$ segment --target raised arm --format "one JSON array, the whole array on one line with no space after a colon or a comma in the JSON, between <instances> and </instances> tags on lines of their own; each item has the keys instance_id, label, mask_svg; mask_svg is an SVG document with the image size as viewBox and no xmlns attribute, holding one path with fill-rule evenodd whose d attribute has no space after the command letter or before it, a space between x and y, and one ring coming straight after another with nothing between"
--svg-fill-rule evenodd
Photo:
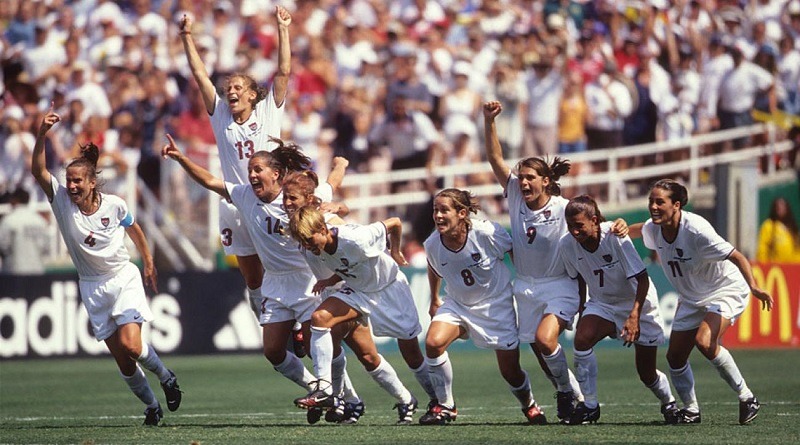
<instances>
[{"instance_id":1,"label":"raised arm","mask_svg":"<svg viewBox=\"0 0 800 445\"><path fill-rule=\"evenodd\" d=\"M149 249L145 235L138 223L134 222L131 226L125 228L126 232L133 242L137 249L143 262L144 274L144 282L152 291L157 293L157 272L155 268L153 258Z\"/></svg>"},{"instance_id":2,"label":"raised arm","mask_svg":"<svg viewBox=\"0 0 800 445\"><path fill-rule=\"evenodd\" d=\"M391 256L399 265L404 266L408 265L408 264L401 250L402 228L402 221L397 217L393 217L382 221L386 228L389 239Z\"/></svg>"},{"instance_id":3,"label":"raised arm","mask_svg":"<svg viewBox=\"0 0 800 445\"><path fill-rule=\"evenodd\" d=\"M288 83L291 66L291 54L290 45L289 26L292 20L291 14L283 6L276 6L276 16L278 28L278 68L273 81L273 86L275 105L280 107L284 102L288 87Z\"/></svg>"},{"instance_id":4,"label":"raised arm","mask_svg":"<svg viewBox=\"0 0 800 445\"><path fill-rule=\"evenodd\" d=\"M45 144L47 132L51 129L54 124L60 121L60 116L53 111L53 102L45 115L39 128L33 151L31 162L31 172L40 187L51 202L53 198L53 192L51 184L51 175L46 167Z\"/></svg>"},{"instance_id":5,"label":"raised arm","mask_svg":"<svg viewBox=\"0 0 800 445\"><path fill-rule=\"evenodd\" d=\"M215 192L224 198L230 201L230 196L226 188L223 180L214 176L207 170L196 164L179 150L170 134L166 134L169 142L162 149L162 158L170 158L178 162L194 181L211 191Z\"/></svg>"},{"instance_id":6,"label":"raised arm","mask_svg":"<svg viewBox=\"0 0 800 445\"><path fill-rule=\"evenodd\" d=\"M506 188L510 173L510 169L503 159L502 150L497 134L495 119L502 111L502 105L497 101L490 101L483 104L483 109L485 128L485 146L487 157L497 180L504 189Z\"/></svg>"},{"instance_id":7,"label":"raised arm","mask_svg":"<svg viewBox=\"0 0 800 445\"><path fill-rule=\"evenodd\" d=\"M179 23L180 35L191 71L198 85L208 113L212 115L215 109L216 90L209 76L203 61L198 52L191 33L192 23L192 19L184 14Z\"/></svg>"},{"instance_id":8,"label":"raised arm","mask_svg":"<svg viewBox=\"0 0 800 445\"><path fill-rule=\"evenodd\" d=\"M346 168L349 166L349 162L346 158L337 156L333 158L332 163L332 167L331 171L328 176L326 181L332 188L334 192L340 187L343 181L346 172Z\"/></svg>"},{"instance_id":9,"label":"raised arm","mask_svg":"<svg viewBox=\"0 0 800 445\"><path fill-rule=\"evenodd\" d=\"M735 249L728 258L739 270L750 288L752 295L761 301L762 305L762 309L771 310L774 304L773 296L756 286L749 261L747 259L742 253Z\"/></svg>"}]
</instances>

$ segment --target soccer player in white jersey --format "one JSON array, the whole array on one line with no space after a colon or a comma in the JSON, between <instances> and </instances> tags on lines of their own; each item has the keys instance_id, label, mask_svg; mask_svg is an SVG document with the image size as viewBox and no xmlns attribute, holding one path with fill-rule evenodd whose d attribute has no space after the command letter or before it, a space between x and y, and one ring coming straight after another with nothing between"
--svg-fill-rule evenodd
<instances>
[{"instance_id":1,"label":"soccer player in white jersey","mask_svg":"<svg viewBox=\"0 0 800 445\"><path fill-rule=\"evenodd\" d=\"M661 401L661 411L667 424L677 424L678 410L666 375L657 370L657 347L664 342L663 324L659 311L656 289L650 282L645 266L635 249L629 237L618 237L611 233L612 223L606 222L594 199L587 195L582 195L570 200L565 210L569 233L562 236L558 247L559 256L571 278L582 277L588 288L590 298L587 302L577 326L574 344L575 369L585 401L578 404L569 421L570 426L596 422L600 416L597 391L598 365L592 347L605 337L619 338L625 346L635 345L635 363L640 380Z\"/></svg>"},{"instance_id":2,"label":"soccer player in white jersey","mask_svg":"<svg viewBox=\"0 0 800 445\"><path fill-rule=\"evenodd\" d=\"M762 309L771 310L774 303L772 296L756 286L748 259L718 234L709 222L700 216L683 209L688 204L688 191L682 184L670 179L661 179L654 184L649 195L650 218L643 224L630 225L630 236L643 238L646 247L655 252L667 278L679 294L679 304L674 318L667 356L672 382L685 407L679 411L679 423L700 423L701 415L694 388L694 378L688 358L695 347L711 362L725 382L737 393L739 401L739 424L747 424L757 417L760 404L747 385L730 352L719 343L727 328L731 327L747 306L750 293L760 301Z\"/></svg>"},{"instance_id":3,"label":"soccer player in white jersey","mask_svg":"<svg viewBox=\"0 0 800 445\"><path fill-rule=\"evenodd\" d=\"M144 280L152 290L156 291L157 275L144 233L129 212L126 203L117 196L101 193L97 188L96 164L99 156L98 148L92 142L81 148L81 157L71 161L66 167L66 185L62 185L46 168L45 149L46 134L61 118L52 110L52 103L40 126L32 157L32 174L49 200L69 253L78 273L81 299L88 313L93 333L97 341L104 341L115 360L123 379L138 398L146 405L144 425L157 426L163 416L163 411L139 365L158 375L170 411L178 410L181 402L181 392L174 373L166 367L152 347L141 340L141 324L154 318L148 306L141 276L136 266L132 263L124 243L125 233L131 238L140 254L144 267Z\"/></svg>"},{"instance_id":4,"label":"soccer player in white jersey","mask_svg":"<svg viewBox=\"0 0 800 445\"><path fill-rule=\"evenodd\" d=\"M365 226L347 225L329 228L325 223L322 213L314 207L305 206L291 215L289 227L290 233L304 248L306 259L318 275L328 270L328 278L320 279L314 287L316 293L341 281L345 282L344 286L330 295L313 313L311 328L311 353L318 382L314 391L294 401L298 407L307 408L328 404L332 394L330 386L333 339L329 330L337 325L354 320L371 327L375 335L396 338L402 356L420 384L431 398L431 405L435 403L436 392L431 381L417 338L421 331L418 315L407 279L398 266L407 264L400 250L402 222L395 217ZM410 424L418 405L417 399L403 386L390 364L379 355L380 365L371 371L368 363L362 362L376 381L397 399L398 424ZM385 252L388 238L390 253Z\"/></svg>"},{"instance_id":5,"label":"soccer player in white jersey","mask_svg":"<svg viewBox=\"0 0 800 445\"><path fill-rule=\"evenodd\" d=\"M438 403L419 419L422 425L443 425L456 419L457 411L452 389L453 375L452 365L446 350L457 338L470 338L478 348L494 349L501 374L508 384L512 393L520 402L522 411L531 424L546 424L546 419L542 409L535 402L527 373L521 369L519 359L519 341L511 282L511 273L503 261L505 254L511 250L512 241L505 229L496 223L483 220L470 220L469 213L476 213L479 208L477 201L469 192L457 189L444 189L436 195L433 202L433 217L436 229L424 243L428 264L428 275L431 292L430 312L432 320L426 339L426 360L436 391ZM441 280L446 282L444 303L439 295Z\"/></svg>"},{"instance_id":6,"label":"soccer player in white jersey","mask_svg":"<svg viewBox=\"0 0 800 445\"><path fill-rule=\"evenodd\" d=\"M280 137L281 122L291 66L289 27L292 18L289 12L281 6L276 6L276 16L278 34L278 63L271 90L258 86L252 77L244 73L234 73L227 78L223 89L226 95L224 99L220 97L196 48L192 35L192 19L184 14L179 24L180 34L191 71L198 85L210 118L217 145L224 180L235 185L248 183L248 162L257 151L272 150L276 146L270 139ZM219 225L221 241L226 255L235 255L251 298L259 298L264 270L256 252L254 243L235 206L224 199L220 203L220 218Z\"/></svg>"},{"instance_id":7,"label":"soccer player in white jersey","mask_svg":"<svg viewBox=\"0 0 800 445\"><path fill-rule=\"evenodd\" d=\"M295 322L300 322L307 333L312 312L321 303L321 298L311 291L316 281L295 242L284 233L288 218L283 206L281 183L287 170L294 171L309 164L308 160L295 145L280 143L274 151L261 151L254 153L249 162L249 182L245 184L234 184L215 177L209 172L193 162L179 150L171 136L167 135L169 142L162 148L162 156L176 160L197 183L230 201L239 209L244 225L249 231L265 271L261 288L264 296L250 299L262 325L264 355L277 372L304 388L309 389L314 378L296 355L286 350L286 345ZM330 184L316 190L323 200L331 200L333 191Z\"/></svg>"},{"instance_id":8,"label":"soccer player in white jersey","mask_svg":"<svg viewBox=\"0 0 800 445\"><path fill-rule=\"evenodd\" d=\"M520 161L514 173L504 161L494 119L503 110L499 101L484 103L485 134L487 158L507 198L513 244L513 261L517 274L513 287L519 323L519 341L530 344L541 366L557 390L557 416L563 420L569 419L573 408L573 402L582 399L579 386L568 366L567 359L557 337L566 329L570 329L580 306L579 283L569 278L563 265L557 259L558 240L567 232L564 209L568 201L560 195L560 188L556 181L570 170L570 163L557 157L549 164L540 158L527 158Z\"/></svg>"}]
</instances>

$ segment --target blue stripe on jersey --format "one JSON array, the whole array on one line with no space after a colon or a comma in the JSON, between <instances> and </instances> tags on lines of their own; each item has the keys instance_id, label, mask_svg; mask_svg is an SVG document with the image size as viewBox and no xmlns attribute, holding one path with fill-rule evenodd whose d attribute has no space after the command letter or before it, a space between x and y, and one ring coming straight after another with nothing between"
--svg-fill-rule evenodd
<instances>
[{"instance_id":1,"label":"blue stripe on jersey","mask_svg":"<svg viewBox=\"0 0 800 445\"><path fill-rule=\"evenodd\" d=\"M134 219L132 214L128 213L124 219L120 221L120 225L124 227L131 227L134 223Z\"/></svg>"}]
</instances>

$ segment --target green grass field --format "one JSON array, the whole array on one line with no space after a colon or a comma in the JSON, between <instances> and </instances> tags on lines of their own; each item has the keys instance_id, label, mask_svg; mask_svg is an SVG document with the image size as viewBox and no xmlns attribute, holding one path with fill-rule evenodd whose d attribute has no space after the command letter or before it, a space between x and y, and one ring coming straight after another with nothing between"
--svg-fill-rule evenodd
<instances>
[{"instance_id":1,"label":"green grass field","mask_svg":"<svg viewBox=\"0 0 800 445\"><path fill-rule=\"evenodd\" d=\"M523 443L681 443L702 444L741 443L800 443L800 353L796 350L772 351L733 351L747 381L762 402L762 412L753 424L739 427L737 398L701 355L694 353L692 359L704 423L690 426L664 426L656 398L638 382L633 366L633 352L616 345L597 349L600 369L599 386L602 414L599 424L572 427L559 425L528 426L516 402L499 375L492 352L467 350L452 352L459 417L455 423L443 427L395 426L394 400L380 390L351 357L349 371L367 406L367 413L356 426L325 425L306 426L305 412L293 407L292 400L304 392L278 374L258 355L164 357L166 364L177 372L184 395L180 411L167 414L160 428L141 427L143 406L127 389L110 357L91 359L7 361L0 363L0 443L165 443L169 444L254 443ZM532 356L526 352L522 363L531 374L536 397L550 419L556 420L552 387L545 381ZM423 392L397 354L386 354L410 389L422 400ZM163 406L164 399L157 381L149 375ZM667 369L662 354L660 369Z\"/></svg>"}]
</instances>

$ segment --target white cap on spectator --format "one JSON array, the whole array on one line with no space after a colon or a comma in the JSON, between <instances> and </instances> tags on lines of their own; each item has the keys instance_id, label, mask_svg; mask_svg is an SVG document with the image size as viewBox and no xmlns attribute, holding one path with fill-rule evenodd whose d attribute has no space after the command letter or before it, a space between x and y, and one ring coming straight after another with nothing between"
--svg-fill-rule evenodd
<instances>
[{"instance_id":1,"label":"white cap on spectator","mask_svg":"<svg viewBox=\"0 0 800 445\"><path fill-rule=\"evenodd\" d=\"M233 10L233 4L228 0L221 0L223 1L216 2L213 8L214 11L219 10L225 12L226 14L230 14Z\"/></svg>"},{"instance_id":2,"label":"white cap on spectator","mask_svg":"<svg viewBox=\"0 0 800 445\"><path fill-rule=\"evenodd\" d=\"M662 10L664 10L669 9L670 5L668 1L666 0L650 0L650 4L657 9Z\"/></svg>"},{"instance_id":3,"label":"white cap on spectator","mask_svg":"<svg viewBox=\"0 0 800 445\"><path fill-rule=\"evenodd\" d=\"M124 36L135 36L139 35L139 29L134 25L129 25L125 26L122 32L123 37Z\"/></svg>"},{"instance_id":4,"label":"white cap on spectator","mask_svg":"<svg viewBox=\"0 0 800 445\"><path fill-rule=\"evenodd\" d=\"M149 14L140 18L137 23L138 27L143 34L151 36L161 36L166 34L166 23L159 15Z\"/></svg>"},{"instance_id":5,"label":"white cap on spectator","mask_svg":"<svg viewBox=\"0 0 800 445\"><path fill-rule=\"evenodd\" d=\"M443 130L446 138L451 141L455 141L460 135L465 135L471 138L475 137L477 134L477 125L468 117L462 114L455 114L451 116L447 116Z\"/></svg>"},{"instance_id":6,"label":"white cap on spectator","mask_svg":"<svg viewBox=\"0 0 800 445\"><path fill-rule=\"evenodd\" d=\"M6 120L11 119L15 120L20 121L24 119L24 111L20 106L16 105L9 105L3 114L3 119Z\"/></svg>"},{"instance_id":7,"label":"white cap on spectator","mask_svg":"<svg viewBox=\"0 0 800 445\"><path fill-rule=\"evenodd\" d=\"M787 8L787 11L789 15L800 15L800 1L796 0L792 0L789 4Z\"/></svg>"},{"instance_id":8,"label":"white cap on spectator","mask_svg":"<svg viewBox=\"0 0 800 445\"><path fill-rule=\"evenodd\" d=\"M566 24L563 16L559 14L550 14L547 18L546 24L548 28L555 29L564 29Z\"/></svg>"},{"instance_id":9,"label":"white cap on spectator","mask_svg":"<svg viewBox=\"0 0 800 445\"><path fill-rule=\"evenodd\" d=\"M115 55L115 56L108 57L106 61L106 67L123 67L125 66L123 57L119 55Z\"/></svg>"},{"instance_id":10,"label":"white cap on spectator","mask_svg":"<svg viewBox=\"0 0 800 445\"><path fill-rule=\"evenodd\" d=\"M472 72L472 67L469 62L464 61L462 60L454 62L452 70L453 75L461 75L469 77Z\"/></svg>"},{"instance_id":11,"label":"white cap on spectator","mask_svg":"<svg viewBox=\"0 0 800 445\"><path fill-rule=\"evenodd\" d=\"M82 60L76 60L71 66L71 68L73 72L78 71L89 71L91 68L90 64L86 61Z\"/></svg>"},{"instance_id":12,"label":"white cap on spectator","mask_svg":"<svg viewBox=\"0 0 800 445\"><path fill-rule=\"evenodd\" d=\"M203 35L199 37L198 36L196 46L199 48L204 48L212 51L215 49L216 45L214 38L209 35Z\"/></svg>"}]
</instances>

